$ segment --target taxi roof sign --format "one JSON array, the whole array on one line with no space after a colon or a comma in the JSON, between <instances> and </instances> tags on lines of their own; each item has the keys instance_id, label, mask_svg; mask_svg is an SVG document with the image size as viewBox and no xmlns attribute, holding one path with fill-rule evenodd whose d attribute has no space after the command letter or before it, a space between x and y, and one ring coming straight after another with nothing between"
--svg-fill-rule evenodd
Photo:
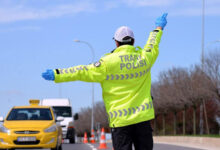
<instances>
[{"instance_id":1,"label":"taxi roof sign","mask_svg":"<svg viewBox=\"0 0 220 150\"><path fill-rule=\"evenodd\" d=\"M29 100L30 105L39 105L40 101L41 100L34 99L30 99L32 100Z\"/></svg>"}]
</instances>

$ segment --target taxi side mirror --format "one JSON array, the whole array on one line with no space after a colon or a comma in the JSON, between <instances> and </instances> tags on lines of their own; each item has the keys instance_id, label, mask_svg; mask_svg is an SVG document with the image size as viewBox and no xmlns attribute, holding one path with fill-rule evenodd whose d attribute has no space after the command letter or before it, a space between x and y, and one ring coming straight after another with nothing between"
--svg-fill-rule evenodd
<instances>
[{"instance_id":1,"label":"taxi side mirror","mask_svg":"<svg viewBox=\"0 0 220 150\"><path fill-rule=\"evenodd\" d=\"M0 122L3 122L4 121L4 117L0 116Z\"/></svg>"},{"instance_id":2,"label":"taxi side mirror","mask_svg":"<svg viewBox=\"0 0 220 150\"><path fill-rule=\"evenodd\" d=\"M56 119L56 122L60 122L64 121L64 117L60 116L59 115Z\"/></svg>"},{"instance_id":3,"label":"taxi side mirror","mask_svg":"<svg viewBox=\"0 0 220 150\"><path fill-rule=\"evenodd\" d=\"M79 116L77 112L74 116L74 120L78 120L79 118Z\"/></svg>"}]
</instances>

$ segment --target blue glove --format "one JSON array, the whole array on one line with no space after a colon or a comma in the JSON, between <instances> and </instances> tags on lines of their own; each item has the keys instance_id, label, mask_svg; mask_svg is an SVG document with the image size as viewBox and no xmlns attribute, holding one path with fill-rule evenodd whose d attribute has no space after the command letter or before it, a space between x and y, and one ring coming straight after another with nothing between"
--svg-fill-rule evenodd
<instances>
[{"instance_id":1,"label":"blue glove","mask_svg":"<svg viewBox=\"0 0 220 150\"><path fill-rule=\"evenodd\" d=\"M163 30L165 26L166 26L167 22L166 18L168 14L169 13L164 13L163 15L157 18L155 22L157 28L158 27L162 27Z\"/></svg>"},{"instance_id":2,"label":"blue glove","mask_svg":"<svg viewBox=\"0 0 220 150\"><path fill-rule=\"evenodd\" d=\"M49 80L54 81L55 77L53 70L49 69L45 72L41 74L43 75L42 76L45 80Z\"/></svg>"}]
</instances>

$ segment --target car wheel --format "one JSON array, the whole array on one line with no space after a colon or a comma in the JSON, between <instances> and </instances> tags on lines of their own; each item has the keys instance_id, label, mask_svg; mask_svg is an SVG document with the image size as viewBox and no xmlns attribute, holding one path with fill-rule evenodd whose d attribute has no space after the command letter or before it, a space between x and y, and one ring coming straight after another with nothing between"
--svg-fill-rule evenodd
<instances>
[{"instance_id":1,"label":"car wheel","mask_svg":"<svg viewBox=\"0 0 220 150\"><path fill-rule=\"evenodd\" d=\"M57 144L55 148L51 148L51 150L62 150L62 142L59 147L58 145L58 141Z\"/></svg>"},{"instance_id":2,"label":"car wheel","mask_svg":"<svg viewBox=\"0 0 220 150\"><path fill-rule=\"evenodd\" d=\"M59 150L62 150L62 143L59 147Z\"/></svg>"},{"instance_id":3,"label":"car wheel","mask_svg":"<svg viewBox=\"0 0 220 150\"><path fill-rule=\"evenodd\" d=\"M59 150L59 147L57 145L55 148L51 148L51 150Z\"/></svg>"},{"instance_id":4,"label":"car wheel","mask_svg":"<svg viewBox=\"0 0 220 150\"><path fill-rule=\"evenodd\" d=\"M54 147L56 148L51 148L51 150L62 150L62 144L59 146Z\"/></svg>"},{"instance_id":5,"label":"car wheel","mask_svg":"<svg viewBox=\"0 0 220 150\"><path fill-rule=\"evenodd\" d=\"M75 144L75 138L68 139L71 141L69 142L73 144L74 142Z\"/></svg>"}]
</instances>

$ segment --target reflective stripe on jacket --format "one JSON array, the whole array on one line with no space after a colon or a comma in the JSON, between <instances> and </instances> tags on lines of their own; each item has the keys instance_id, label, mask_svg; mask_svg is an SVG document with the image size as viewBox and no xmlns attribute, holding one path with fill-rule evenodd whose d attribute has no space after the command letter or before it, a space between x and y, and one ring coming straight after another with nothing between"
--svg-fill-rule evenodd
<instances>
[{"instance_id":1,"label":"reflective stripe on jacket","mask_svg":"<svg viewBox=\"0 0 220 150\"><path fill-rule=\"evenodd\" d=\"M97 82L101 83L102 88L103 92L103 97L106 109L109 116L109 121L110 127L120 127L129 125L153 119L154 117L154 110L152 101L151 96L151 68L153 64L154 64L159 53L159 45L162 34L162 30L155 30L151 32L147 43L143 49L128 45L124 45L119 47L115 49L113 53L108 54L100 59L100 61L93 64L87 65L81 65L64 69L58 69L54 70L55 74L55 82L57 83L62 82L75 81L77 80L89 82Z\"/></svg>"}]
</instances>

